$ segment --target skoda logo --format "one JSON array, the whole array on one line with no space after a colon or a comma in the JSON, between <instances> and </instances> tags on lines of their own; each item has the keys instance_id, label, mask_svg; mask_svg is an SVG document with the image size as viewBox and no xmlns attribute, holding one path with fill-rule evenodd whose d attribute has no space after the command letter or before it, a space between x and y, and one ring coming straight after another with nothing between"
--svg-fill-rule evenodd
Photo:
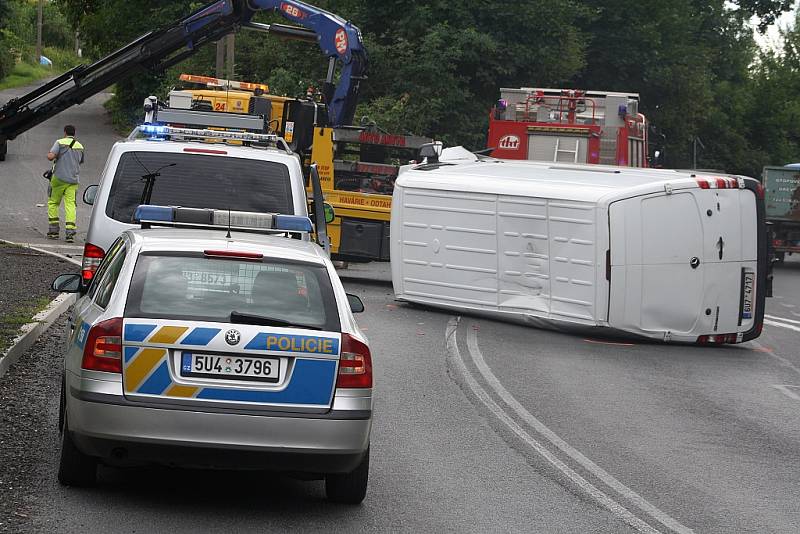
<instances>
[{"instance_id":1,"label":"skoda logo","mask_svg":"<svg viewBox=\"0 0 800 534\"><path fill-rule=\"evenodd\" d=\"M230 345L237 345L240 340L240 332L236 330L232 329L225 333L225 341Z\"/></svg>"}]
</instances>

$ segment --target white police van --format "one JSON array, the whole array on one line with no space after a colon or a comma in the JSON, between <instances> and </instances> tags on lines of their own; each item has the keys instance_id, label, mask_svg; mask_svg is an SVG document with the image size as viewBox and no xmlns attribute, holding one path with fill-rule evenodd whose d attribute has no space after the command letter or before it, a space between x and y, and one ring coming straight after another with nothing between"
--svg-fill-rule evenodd
<instances>
[{"instance_id":1,"label":"white police van","mask_svg":"<svg viewBox=\"0 0 800 534\"><path fill-rule=\"evenodd\" d=\"M60 410L62 438L59 480L66 485L93 485L98 462L121 466L151 463L196 467L231 468L262 468L324 479L329 500L359 504L367 491L372 406L372 362L370 349L351 312L364 311L358 296L347 295L324 249L307 239L289 239L312 232L309 217L140 205L133 216L143 228L124 231L112 244L88 286L78 274L61 276L52 283L55 290L81 294L70 316ZM178 226L167 228L149 228L156 225Z\"/></svg>"},{"instance_id":2,"label":"white police van","mask_svg":"<svg viewBox=\"0 0 800 534\"><path fill-rule=\"evenodd\" d=\"M153 96L146 101L146 122L133 130L127 139L116 143L110 151L98 185L89 186L84 193L84 202L93 206L83 254L82 273L85 281L89 281L114 240L125 230L136 227L133 218L137 206L144 204L179 206L307 216L309 212L304 177L299 158L279 136L263 133L264 119L259 116L160 108Z\"/></svg>"}]
</instances>

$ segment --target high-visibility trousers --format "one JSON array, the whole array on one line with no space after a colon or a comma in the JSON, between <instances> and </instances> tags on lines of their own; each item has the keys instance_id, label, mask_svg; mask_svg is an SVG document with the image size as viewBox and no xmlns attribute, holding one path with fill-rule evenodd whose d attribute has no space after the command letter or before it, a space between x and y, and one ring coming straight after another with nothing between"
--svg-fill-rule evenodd
<instances>
[{"instance_id":1,"label":"high-visibility trousers","mask_svg":"<svg viewBox=\"0 0 800 534\"><path fill-rule=\"evenodd\" d=\"M65 230L67 234L75 234L76 230L76 196L78 184L67 183L53 176L50 182L50 194L48 200L48 216L49 222L48 233L58 233L60 229L59 209L62 199L64 200Z\"/></svg>"}]
</instances>

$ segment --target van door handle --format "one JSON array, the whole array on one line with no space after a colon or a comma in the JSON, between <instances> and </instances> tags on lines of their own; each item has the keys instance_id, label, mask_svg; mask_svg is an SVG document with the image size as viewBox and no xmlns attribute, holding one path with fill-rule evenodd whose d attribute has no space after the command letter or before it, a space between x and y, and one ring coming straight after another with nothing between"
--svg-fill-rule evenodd
<instances>
[{"instance_id":1,"label":"van door handle","mask_svg":"<svg viewBox=\"0 0 800 534\"><path fill-rule=\"evenodd\" d=\"M719 249L719 259L721 260L723 259L724 249L724 241L722 237L720 236L719 241L718 239L717 245Z\"/></svg>"}]
</instances>

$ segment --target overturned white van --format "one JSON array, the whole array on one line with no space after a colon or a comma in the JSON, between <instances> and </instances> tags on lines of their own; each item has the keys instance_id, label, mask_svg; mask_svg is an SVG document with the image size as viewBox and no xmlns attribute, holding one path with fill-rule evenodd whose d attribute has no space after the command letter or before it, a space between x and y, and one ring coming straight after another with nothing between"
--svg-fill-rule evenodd
<instances>
[{"instance_id":1,"label":"overturned white van","mask_svg":"<svg viewBox=\"0 0 800 534\"><path fill-rule=\"evenodd\" d=\"M760 184L752 178L661 170L499 160L465 155L463 150L454 151L459 159L447 159L447 150L440 161L405 168L397 179L392 206L391 237L392 279L397 300L556 327L602 328L664 341L711 343L740 343L760 336L763 319L768 265L763 196Z\"/></svg>"}]
</instances>

